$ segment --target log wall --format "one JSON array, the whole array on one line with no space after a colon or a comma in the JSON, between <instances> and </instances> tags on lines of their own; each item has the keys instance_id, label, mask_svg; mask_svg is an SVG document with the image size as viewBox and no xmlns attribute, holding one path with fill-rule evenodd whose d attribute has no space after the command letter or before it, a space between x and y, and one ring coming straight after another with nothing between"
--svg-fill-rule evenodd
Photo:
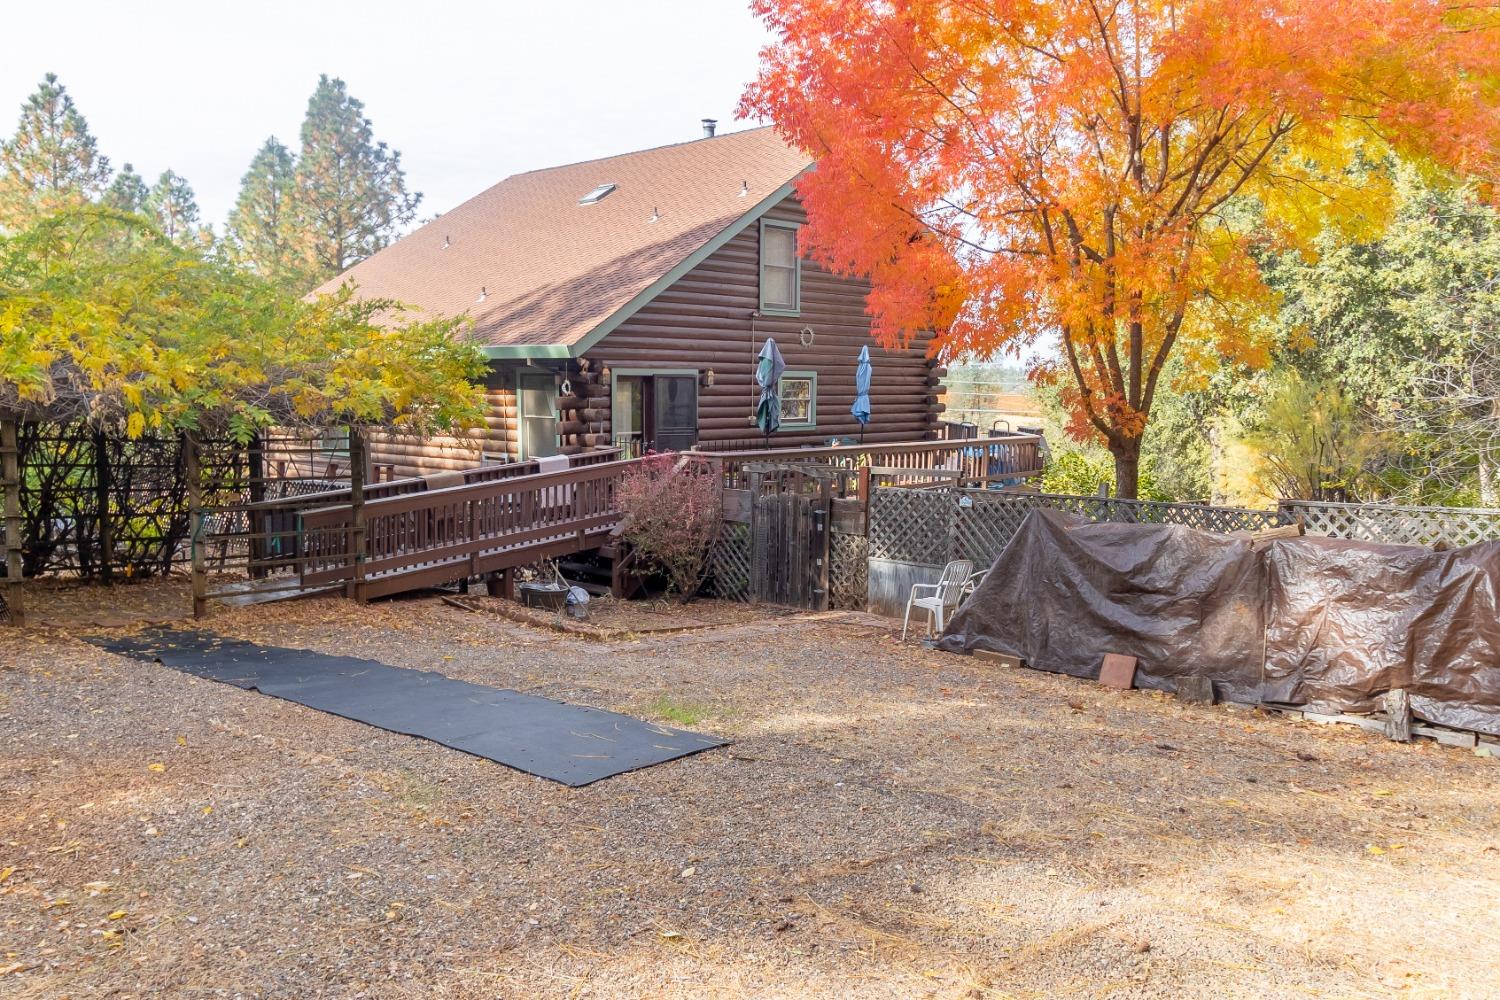
<instances>
[{"instance_id":1,"label":"log wall","mask_svg":"<svg viewBox=\"0 0 1500 1000\"><path fill-rule=\"evenodd\" d=\"M481 464L484 458L496 463L515 456L517 415L515 392L515 366L493 368L486 382L486 411L483 427L455 435L441 435L425 438L388 432L372 432L368 438L371 461L377 471L391 474L395 478L426 475L472 468Z\"/></svg>"},{"instance_id":2,"label":"log wall","mask_svg":"<svg viewBox=\"0 0 1500 1000\"><path fill-rule=\"evenodd\" d=\"M872 366L872 419L865 432L866 442L920 440L935 436L938 416L943 410L938 368L925 357L931 335L920 336L906 349L887 350L873 343L865 303L869 283L838 277L806 259L801 262L801 314L795 317L751 316L759 307L759 223L748 227L593 347L587 356L596 366L714 369L715 386L699 389L699 436L702 445L754 439L754 369L765 338L774 337L790 370L817 371L816 427L778 433L776 441L780 446L821 443L834 436L858 437L861 429L848 410L854 401L856 360L861 346L870 345ZM806 215L794 195L765 215L767 219L805 223ZM813 344L803 347L798 338L803 327L813 329Z\"/></svg>"},{"instance_id":3,"label":"log wall","mask_svg":"<svg viewBox=\"0 0 1500 1000\"><path fill-rule=\"evenodd\" d=\"M908 347L888 350L872 342L865 301L869 283L838 277L804 258L801 264L801 313L797 316L751 316L759 307L759 223L753 223L575 361L533 363L534 367L562 367L572 390L558 399L560 450L567 455L612 444L610 390L602 368L714 369L715 385L699 388L699 443L706 446L753 442L756 391L753 374L764 339L774 336L790 371L817 371L816 427L777 433L776 446L820 444L833 437L858 438L861 429L849 411L855 395L855 370L860 347L870 345L872 365L872 418L863 439L870 443L935 439L942 405L941 370L925 356L931 335L918 336ZM496 460L519 457L515 376L522 362L495 362L487 386L489 405L485 429L462 435L420 439L389 434L371 435L372 462L398 476L422 475L473 467L484 454ZM766 214L765 218L805 223L807 217L794 195ZM798 337L804 326L813 329L812 344L803 346Z\"/></svg>"}]
</instances>

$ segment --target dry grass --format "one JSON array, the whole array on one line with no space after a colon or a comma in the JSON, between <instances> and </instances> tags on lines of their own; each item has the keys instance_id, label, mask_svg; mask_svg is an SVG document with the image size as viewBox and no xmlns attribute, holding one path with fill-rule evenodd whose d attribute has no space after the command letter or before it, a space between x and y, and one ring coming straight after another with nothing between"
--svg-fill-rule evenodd
<instances>
[{"instance_id":1,"label":"dry grass","mask_svg":"<svg viewBox=\"0 0 1500 1000\"><path fill-rule=\"evenodd\" d=\"M1495 996L1500 964L1492 901L1500 897L1500 764L1436 745L1395 746L1360 732L1307 726L1232 708L1190 708L1140 691L1117 695L1071 679L994 667L897 644L886 627L864 616L741 618L691 632L604 643L462 611L425 599L358 608L333 600L241 610L212 620L225 634L365 656L622 711L688 707L702 728L734 737L732 746L572 791L459 753L97 650L66 629L0 636L0 909L0 996L35 997L1227 997ZM111 607L149 606L149 589L127 588ZM68 616L87 621L87 595L70 594Z\"/></svg>"}]
</instances>

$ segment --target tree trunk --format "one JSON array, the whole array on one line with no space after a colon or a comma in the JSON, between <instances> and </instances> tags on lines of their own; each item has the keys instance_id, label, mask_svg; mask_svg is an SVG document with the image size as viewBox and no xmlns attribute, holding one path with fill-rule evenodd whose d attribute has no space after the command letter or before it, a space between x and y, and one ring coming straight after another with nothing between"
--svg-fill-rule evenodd
<instances>
[{"instance_id":1,"label":"tree trunk","mask_svg":"<svg viewBox=\"0 0 1500 1000\"><path fill-rule=\"evenodd\" d=\"M1138 499L1139 466L1141 449L1141 437L1125 438L1121 443L1111 443L1110 450L1115 460L1116 495L1119 499Z\"/></svg>"},{"instance_id":2,"label":"tree trunk","mask_svg":"<svg viewBox=\"0 0 1500 1000\"><path fill-rule=\"evenodd\" d=\"M1487 453L1479 455L1478 464L1478 473L1480 500L1482 506L1488 508L1494 508L1500 500L1500 486L1497 482L1495 457Z\"/></svg>"},{"instance_id":3,"label":"tree trunk","mask_svg":"<svg viewBox=\"0 0 1500 1000\"><path fill-rule=\"evenodd\" d=\"M1220 420L1211 418L1206 424L1206 435L1209 447L1210 489L1210 500L1214 505L1228 505L1228 495L1226 479L1224 433Z\"/></svg>"}]
</instances>

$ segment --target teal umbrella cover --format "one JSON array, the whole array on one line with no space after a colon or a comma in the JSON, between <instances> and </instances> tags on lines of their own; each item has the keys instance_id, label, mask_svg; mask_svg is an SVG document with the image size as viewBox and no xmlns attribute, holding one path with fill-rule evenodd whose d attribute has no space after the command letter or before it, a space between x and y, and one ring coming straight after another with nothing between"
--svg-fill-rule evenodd
<instances>
[{"instance_id":1,"label":"teal umbrella cover","mask_svg":"<svg viewBox=\"0 0 1500 1000\"><path fill-rule=\"evenodd\" d=\"M779 395L779 381L787 366L774 340L768 337L760 353L755 376L760 391L757 405L756 422L762 434L768 437L781 426L781 403Z\"/></svg>"}]
</instances>

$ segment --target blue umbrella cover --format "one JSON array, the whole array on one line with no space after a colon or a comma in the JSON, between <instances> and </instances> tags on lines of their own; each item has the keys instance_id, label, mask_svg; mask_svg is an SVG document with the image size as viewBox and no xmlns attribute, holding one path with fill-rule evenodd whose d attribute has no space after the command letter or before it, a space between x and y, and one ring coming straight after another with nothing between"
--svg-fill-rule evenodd
<instances>
[{"instance_id":1,"label":"blue umbrella cover","mask_svg":"<svg viewBox=\"0 0 1500 1000\"><path fill-rule=\"evenodd\" d=\"M867 345L862 347L858 360L856 372L856 395L850 412L863 428L869 421L871 416L871 404L869 395L873 372Z\"/></svg>"}]
</instances>

